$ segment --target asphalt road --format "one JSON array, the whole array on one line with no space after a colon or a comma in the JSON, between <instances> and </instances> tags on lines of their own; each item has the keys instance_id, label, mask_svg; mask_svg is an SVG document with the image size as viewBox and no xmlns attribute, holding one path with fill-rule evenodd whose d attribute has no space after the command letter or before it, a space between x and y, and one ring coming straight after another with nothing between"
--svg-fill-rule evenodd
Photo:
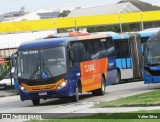
<instances>
[{"instance_id":1,"label":"asphalt road","mask_svg":"<svg viewBox=\"0 0 160 122\"><path fill-rule=\"evenodd\" d=\"M103 101L108 101L116 99L123 97L129 96L137 94L152 91L150 90L160 89L160 84L151 84L148 88L148 85L144 85L143 81L139 82L136 82L123 84L108 86L106 88L106 94L103 96L92 96L92 94L91 93L87 93L80 95L80 101L76 103L72 102L68 99L57 99L57 98L46 100L41 100L41 104L38 106L33 106L31 101L23 101L25 102L20 101L20 99L18 95L14 96L4 97L0 98L0 113L82 113L83 110L84 114L89 108L93 107L94 104Z\"/></svg>"}]
</instances>

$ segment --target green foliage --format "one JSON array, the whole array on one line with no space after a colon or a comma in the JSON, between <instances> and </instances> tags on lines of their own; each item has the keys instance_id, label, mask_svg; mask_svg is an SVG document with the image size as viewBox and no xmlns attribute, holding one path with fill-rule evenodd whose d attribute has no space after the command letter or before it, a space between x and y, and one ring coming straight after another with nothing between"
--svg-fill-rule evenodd
<instances>
[{"instance_id":1,"label":"green foliage","mask_svg":"<svg viewBox=\"0 0 160 122\"><path fill-rule=\"evenodd\" d=\"M2 66L1 69L1 73L2 71L0 78L1 81L9 72L10 68L10 63L8 62L6 62L0 66Z\"/></svg>"},{"instance_id":2,"label":"green foliage","mask_svg":"<svg viewBox=\"0 0 160 122\"><path fill-rule=\"evenodd\" d=\"M146 120L148 119L52 119L50 120L42 120L42 122L152 122L150 121L155 122L159 122L159 121L157 118L156 120L150 119ZM39 122L39 120L35 121L29 121L32 122Z\"/></svg>"},{"instance_id":3,"label":"green foliage","mask_svg":"<svg viewBox=\"0 0 160 122\"><path fill-rule=\"evenodd\" d=\"M107 25L103 26L89 27L87 28L88 32L92 33L93 32L102 32L111 31L115 32L120 33L120 25L116 25L106 26ZM133 27L132 29L131 26L128 24L122 24L122 28L123 32L129 32L133 31Z\"/></svg>"}]
</instances>

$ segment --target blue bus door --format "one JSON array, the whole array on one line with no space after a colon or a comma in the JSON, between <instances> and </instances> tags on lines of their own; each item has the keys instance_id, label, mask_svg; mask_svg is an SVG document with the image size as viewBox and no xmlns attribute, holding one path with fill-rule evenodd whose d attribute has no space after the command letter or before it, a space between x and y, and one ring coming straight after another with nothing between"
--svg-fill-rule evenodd
<instances>
[{"instance_id":1,"label":"blue bus door","mask_svg":"<svg viewBox=\"0 0 160 122\"><path fill-rule=\"evenodd\" d=\"M129 79L133 78L132 62L131 52L130 47L130 41L129 43L128 39L124 39L120 42L122 42L122 49L121 47L122 51L123 52L120 52L124 54L120 54L123 56L121 60L122 69L121 72L121 79Z\"/></svg>"}]
</instances>

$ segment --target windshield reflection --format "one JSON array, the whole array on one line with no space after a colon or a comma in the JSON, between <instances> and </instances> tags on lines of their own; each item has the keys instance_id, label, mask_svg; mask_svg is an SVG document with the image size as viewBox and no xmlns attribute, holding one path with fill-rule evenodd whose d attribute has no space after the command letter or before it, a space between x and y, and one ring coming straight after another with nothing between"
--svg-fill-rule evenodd
<instances>
[{"instance_id":1,"label":"windshield reflection","mask_svg":"<svg viewBox=\"0 0 160 122\"><path fill-rule=\"evenodd\" d=\"M24 79L36 79L34 80L42 79L40 80L45 79L52 78L56 76L61 75L65 73L66 73L66 66L65 51L65 47L54 47L56 48L51 48L38 50L26 51L21 51L19 52L18 63L18 77Z\"/></svg>"},{"instance_id":2,"label":"windshield reflection","mask_svg":"<svg viewBox=\"0 0 160 122\"><path fill-rule=\"evenodd\" d=\"M154 41L150 43L149 44L149 45L146 49L146 64L149 65L160 65L160 46L159 41Z\"/></svg>"}]
</instances>

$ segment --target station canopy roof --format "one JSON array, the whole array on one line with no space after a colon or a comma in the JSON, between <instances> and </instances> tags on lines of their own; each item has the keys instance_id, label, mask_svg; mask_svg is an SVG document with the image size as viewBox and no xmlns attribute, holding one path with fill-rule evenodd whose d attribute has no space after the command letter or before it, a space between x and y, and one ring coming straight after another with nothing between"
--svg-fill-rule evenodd
<instances>
[{"instance_id":1,"label":"station canopy roof","mask_svg":"<svg viewBox=\"0 0 160 122\"><path fill-rule=\"evenodd\" d=\"M111 5L99 6L94 7L82 8L76 9L71 12L68 16L69 17L84 16L94 16L99 15L112 14L125 13L136 12L140 12L141 10L139 9L131 3L130 2L126 2L124 3L120 3Z\"/></svg>"}]
</instances>

